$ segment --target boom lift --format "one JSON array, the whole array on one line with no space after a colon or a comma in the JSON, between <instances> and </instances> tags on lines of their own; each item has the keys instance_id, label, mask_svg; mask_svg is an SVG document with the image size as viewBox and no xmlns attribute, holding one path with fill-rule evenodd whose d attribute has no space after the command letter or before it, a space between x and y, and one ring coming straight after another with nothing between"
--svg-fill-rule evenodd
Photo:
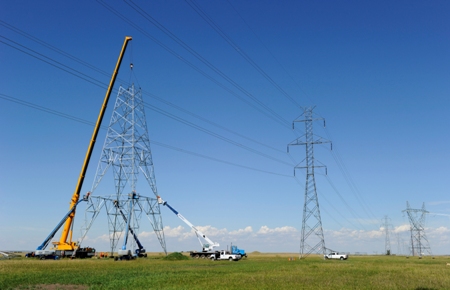
<instances>
[{"instance_id":1,"label":"boom lift","mask_svg":"<svg viewBox=\"0 0 450 290\"><path fill-rule=\"evenodd\" d=\"M215 254L214 248L220 246L219 244L214 242L211 240L204 234L200 231L191 223L165 201L160 198L162 197L157 196L158 203L166 206L176 215L191 228L194 230L200 243L202 246L202 251L200 252L190 252L190 256L194 258L208 258L212 255L210 254ZM199 238L201 237L209 243L203 244L201 239Z\"/></svg>"},{"instance_id":2,"label":"boom lift","mask_svg":"<svg viewBox=\"0 0 450 290\"><path fill-rule=\"evenodd\" d=\"M128 231L133 235L133 237L138 247L139 248L135 250L135 255L139 257L147 257L146 251L128 222L131 218L132 207L131 204L132 201L130 201L130 209L129 218L127 219L125 215L121 209L120 208L118 201L114 201L114 204L122 216L124 220L128 227L128 230L125 234L124 243L124 247L123 245L122 250L119 251L119 257L116 257L115 260L122 259L122 258L129 259L132 257L129 250L128 252L126 249L127 239L128 235ZM135 193L131 194L133 199L135 197Z\"/></svg>"},{"instance_id":3,"label":"boom lift","mask_svg":"<svg viewBox=\"0 0 450 290\"><path fill-rule=\"evenodd\" d=\"M126 36L114 71L109 84L94 130L87 151L85 158L78 180L76 188L72 196L69 212L65 215L58 225L37 249L35 255L41 258L50 258L62 251L69 253L69 252L74 253L72 257L76 256L77 250L79 246L77 242L72 242L72 229L76 211L76 207L80 201L84 201L87 200L88 196L79 201L80 193L87 169L101 124L107 105L110 96L119 70L123 56L125 52L128 43L133 37ZM53 242L53 250L46 251L45 248L56 233L61 227L63 223L65 223L59 242ZM69 234L70 238L68 239Z\"/></svg>"}]
</instances>

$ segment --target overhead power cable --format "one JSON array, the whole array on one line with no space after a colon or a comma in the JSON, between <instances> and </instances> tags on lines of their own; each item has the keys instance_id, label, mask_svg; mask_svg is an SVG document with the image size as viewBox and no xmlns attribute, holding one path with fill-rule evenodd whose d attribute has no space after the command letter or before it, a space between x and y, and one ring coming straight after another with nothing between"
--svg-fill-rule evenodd
<instances>
[{"instance_id":1,"label":"overhead power cable","mask_svg":"<svg viewBox=\"0 0 450 290\"><path fill-rule=\"evenodd\" d=\"M293 164L285 162L273 157L254 149L237 142L204 128L193 123L178 117L168 112L156 107L146 103L145 106L149 108L154 111L166 116L179 122L189 126L221 140L241 148L253 153L280 163L289 166Z\"/></svg>"},{"instance_id":2,"label":"overhead power cable","mask_svg":"<svg viewBox=\"0 0 450 290\"><path fill-rule=\"evenodd\" d=\"M310 101L312 105L314 103L303 88L300 85L287 70L281 63L278 59L267 46L261 39L258 35L251 27L245 19L239 12L232 3L228 0L227 1L228 3L245 24L248 28L272 57L278 64L282 69L296 85L304 94L309 101Z\"/></svg>"},{"instance_id":3,"label":"overhead power cable","mask_svg":"<svg viewBox=\"0 0 450 290\"><path fill-rule=\"evenodd\" d=\"M276 118L268 112L257 106L250 101L244 98L223 84L218 81L210 75L199 68L174 51L157 39L151 35L146 31L109 5L100 0L97 0L97 2L118 17L140 32L145 36L154 42L168 52L197 72L202 75L221 88L240 100L256 110L262 114L276 122L286 128L286 123Z\"/></svg>"},{"instance_id":4,"label":"overhead power cable","mask_svg":"<svg viewBox=\"0 0 450 290\"><path fill-rule=\"evenodd\" d=\"M194 113L174 104L145 90L142 90L143 94L147 95L152 98L157 100L167 105L193 117L199 120L218 128L224 131L228 132L241 138L245 139L254 143L265 147L281 153L286 153L286 152L277 148L268 145L256 140L230 129L223 126L212 121L202 117ZM287 156L292 156L289 154L287 154Z\"/></svg>"},{"instance_id":5,"label":"overhead power cable","mask_svg":"<svg viewBox=\"0 0 450 290\"><path fill-rule=\"evenodd\" d=\"M206 21L209 26L214 30L240 55L254 68L271 84L284 96L301 110L301 106L295 100L292 96L291 96L260 67L231 37L225 33L221 27L193 0L184 0L202 19Z\"/></svg>"},{"instance_id":6,"label":"overhead power cable","mask_svg":"<svg viewBox=\"0 0 450 290\"><path fill-rule=\"evenodd\" d=\"M0 98L5 100L19 104L25 106L45 112L51 114L64 118L75 121L81 123L93 126L95 125L95 122L93 122L83 119L67 114L48 108L29 102L0 93ZM106 129L106 127L102 126L102 129Z\"/></svg>"},{"instance_id":7,"label":"overhead power cable","mask_svg":"<svg viewBox=\"0 0 450 290\"><path fill-rule=\"evenodd\" d=\"M84 66L89 68L95 71L108 77L112 76L111 75L111 74L104 71L87 62L80 59L54 46L28 33L4 21L0 20L0 25L13 31L16 33L21 35L45 47L66 57L83 65Z\"/></svg>"},{"instance_id":8,"label":"overhead power cable","mask_svg":"<svg viewBox=\"0 0 450 290\"><path fill-rule=\"evenodd\" d=\"M153 110L164 115L187 125L231 144L256 154L283 164L291 166L292 164L285 162L266 154L256 150L213 132L202 127L194 124L181 118L167 112L154 106L147 104L147 106ZM12 47L18 49L18 50L49 64L71 74L91 83L103 88L107 88L106 84L74 69L55 60L41 54L31 49L25 47L13 41L10 41L24 48L33 52L39 56L34 55L23 50L10 45Z\"/></svg>"},{"instance_id":9,"label":"overhead power cable","mask_svg":"<svg viewBox=\"0 0 450 290\"><path fill-rule=\"evenodd\" d=\"M341 201L352 215L353 215L360 225L365 229L363 225L358 221L362 220L362 219L356 212L353 208L349 206L349 205L345 200L332 182L330 178L326 174L326 179L330 185L336 193L340 199Z\"/></svg>"},{"instance_id":10,"label":"overhead power cable","mask_svg":"<svg viewBox=\"0 0 450 290\"><path fill-rule=\"evenodd\" d=\"M0 35L0 39L1 38L5 39L11 43L0 40L0 42L23 53L40 60L48 64L66 72L84 80L97 86L106 89L107 85L105 87L105 84L79 71L69 67L55 60L41 54L14 41L10 39Z\"/></svg>"},{"instance_id":11,"label":"overhead power cable","mask_svg":"<svg viewBox=\"0 0 450 290\"><path fill-rule=\"evenodd\" d=\"M191 54L220 76L228 82L261 107L268 112L285 126L289 126L291 122L289 122L266 105L240 85L207 60L182 40L155 19L148 13L138 5L131 0L127 1L124 1L134 10L157 28L173 40Z\"/></svg>"},{"instance_id":12,"label":"overhead power cable","mask_svg":"<svg viewBox=\"0 0 450 290\"><path fill-rule=\"evenodd\" d=\"M324 199L327 204L337 213L345 220L355 228L358 228L358 226L357 226L349 220L342 214L340 210L339 210L334 206L332 202L329 201L326 197L326 195L321 194L320 197ZM300 186L304 186L298 179L297 177L294 177L296 181ZM323 209L328 215L332 217L332 215L327 211L326 211L324 207L322 207L320 208L321 212ZM339 223L335 218L334 221L340 225L342 228L343 226L343 225ZM361 226L363 227L362 224Z\"/></svg>"},{"instance_id":13,"label":"overhead power cable","mask_svg":"<svg viewBox=\"0 0 450 290\"><path fill-rule=\"evenodd\" d=\"M77 122L92 126L94 126L95 122L90 121L80 118L55 110L45 107L29 102L1 93L0 94L0 99L2 99L19 104L25 106L64 118ZM176 151L214 161L242 168L264 173L280 176L292 178L292 176L273 172L259 169L235 163L223 160L218 158L212 157L202 154L187 150L163 143L158 141L152 140L151 143L156 145L170 149ZM106 126L102 126L101 129L106 130L107 128Z\"/></svg>"},{"instance_id":14,"label":"overhead power cable","mask_svg":"<svg viewBox=\"0 0 450 290\"><path fill-rule=\"evenodd\" d=\"M101 74L109 77L111 75L106 72L95 66L52 45L22 30L12 25L0 20L0 25L1 25L31 40L43 46L76 62L97 72ZM279 152L286 153L284 151L265 144L229 129L191 112L172 103L147 91L142 90L143 94L147 95L152 98L172 107L197 119L240 137L248 140L252 142L273 150ZM122 79L123 82L127 82L126 81ZM119 77L118 80L122 80ZM134 71L131 72L134 74ZM92 77L89 78L93 79Z\"/></svg>"},{"instance_id":15,"label":"overhead power cable","mask_svg":"<svg viewBox=\"0 0 450 290\"><path fill-rule=\"evenodd\" d=\"M367 215L367 216L371 216L373 219L377 219L377 218L373 213L370 208L366 203L362 195L358 189L356 185L348 171L341 157L340 158L339 150L334 147L334 150L331 151L333 159L334 159L339 168L343 175L346 182L349 186L357 201L360 205L362 209ZM325 132L328 138L331 138L329 131L325 127Z\"/></svg>"},{"instance_id":16,"label":"overhead power cable","mask_svg":"<svg viewBox=\"0 0 450 290\"><path fill-rule=\"evenodd\" d=\"M50 58L46 57L41 54L40 54L33 50L27 48L28 50L27 52L25 49L26 47L19 44L23 49L21 49L10 44L0 41L1 42L20 51L49 64L53 66L71 74L98 86L102 88L106 88L106 84L92 78L85 74L71 68L65 65ZM35 56L30 52L36 52ZM96 68L92 66L92 69L96 70ZM94 82L89 80L90 79L94 80ZM107 75L109 74L105 73L103 74ZM5 38L8 40L10 39ZM38 109L37 107L34 108ZM40 55L41 57L38 56Z\"/></svg>"}]
</instances>

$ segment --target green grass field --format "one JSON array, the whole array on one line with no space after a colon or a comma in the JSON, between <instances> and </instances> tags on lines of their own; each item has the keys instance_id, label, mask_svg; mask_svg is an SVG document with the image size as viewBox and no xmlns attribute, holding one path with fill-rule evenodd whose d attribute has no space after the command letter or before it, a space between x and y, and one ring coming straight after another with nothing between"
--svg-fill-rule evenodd
<instances>
[{"instance_id":1,"label":"green grass field","mask_svg":"<svg viewBox=\"0 0 450 290\"><path fill-rule=\"evenodd\" d=\"M424 258L388 256L351 256L345 261L324 260L314 255L299 261L297 254L269 254L251 253L247 259L236 262L223 261L197 260L192 259L176 261L164 260L162 254L155 254L143 259L128 261L115 261L111 259L43 260L20 258L0 261L0 289L135 289L335 289L450 289L450 274L449 257ZM295 261L289 261L289 257L295 257Z\"/></svg>"}]
</instances>

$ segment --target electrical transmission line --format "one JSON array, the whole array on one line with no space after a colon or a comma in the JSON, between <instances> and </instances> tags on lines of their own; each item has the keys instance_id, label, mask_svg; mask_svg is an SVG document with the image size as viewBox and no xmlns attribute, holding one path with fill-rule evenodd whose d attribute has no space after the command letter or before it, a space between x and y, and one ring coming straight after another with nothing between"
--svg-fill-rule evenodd
<instances>
[{"instance_id":1,"label":"electrical transmission line","mask_svg":"<svg viewBox=\"0 0 450 290\"><path fill-rule=\"evenodd\" d=\"M249 55L228 35L224 32L221 28L201 7L193 0L184 0L192 9L214 29L217 33L219 35L239 54L254 68L271 84L283 95L295 105L300 108L302 107L296 102L294 98L289 95L286 91L281 88L279 84L272 79Z\"/></svg>"},{"instance_id":2,"label":"electrical transmission line","mask_svg":"<svg viewBox=\"0 0 450 290\"><path fill-rule=\"evenodd\" d=\"M96 1L117 16L134 27L150 39L178 58L203 75L233 95L259 111L275 121L285 126L290 123L278 114L270 107L266 105L256 97L219 69L173 33L155 19L147 12L137 4L132 1L124 1L128 5L140 15L179 45L213 71L238 90L254 103L250 102L216 80L211 76L204 72L194 65L150 35L143 29L127 18L123 14L101 0ZM258 106L254 106L255 102Z\"/></svg>"},{"instance_id":3,"label":"electrical transmission line","mask_svg":"<svg viewBox=\"0 0 450 290\"><path fill-rule=\"evenodd\" d=\"M413 256L417 255L422 258L423 253L427 252L430 256L432 255L428 240L425 233L425 215L430 212L425 210L425 202L421 209L412 209L407 200L407 209L402 211L407 213L409 220L410 224L411 238L411 255Z\"/></svg>"},{"instance_id":4,"label":"electrical transmission line","mask_svg":"<svg viewBox=\"0 0 450 290\"><path fill-rule=\"evenodd\" d=\"M306 169L306 173L305 194L303 212L300 249L300 258L304 258L313 252L325 254L326 250L318 199L314 174L315 168L324 167L323 165L316 165L316 161L314 157L314 145L317 144L329 143L331 142L313 134L313 122L317 120L323 120L323 118L313 118L313 111L314 107L303 108L305 109L302 115L305 118L301 120L297 119L293 122L305 122L305 135L296 139L287 146L289 151L289 146L298 145L305 145L306 149L306 158L301 162L305 161L305 166L297 166L294 168L302 168Z\"/></svg>"}]
</instances>

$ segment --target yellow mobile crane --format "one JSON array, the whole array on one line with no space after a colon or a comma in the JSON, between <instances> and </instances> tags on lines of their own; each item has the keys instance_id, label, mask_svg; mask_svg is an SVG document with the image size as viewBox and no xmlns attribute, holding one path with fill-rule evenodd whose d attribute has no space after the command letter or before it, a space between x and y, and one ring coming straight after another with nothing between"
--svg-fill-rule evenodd
<instances>
[{"instance_id":1,"label":"yellow mobile crane","mask_svg":"<svg viewBox=\"0 0 450 290\"><path fill-rule=\"evenodd\" d=\"M77 185L72 197L69 211L58 224L40 246L35 250L35 256L43 259L50 258L54 258L58 256L71 255L75 252L77 257L86 257L94 254L95 250L90 248L78 249L79 247L78 243L72 241L72 227L75 216L76 206L82 201L87 201L90 193L84 196L83 199L79 200L81 190L89 162L96 140L107 105L111 93L121 64L122 59L129 41L133 38L126 35L122 48L114 71L109 84L92 136L78 180ZM45 250L45 249L53 237L64 223L64 227L59 241L51 243L54 245L53 250Z\"/></svg>"}]
</instances>

